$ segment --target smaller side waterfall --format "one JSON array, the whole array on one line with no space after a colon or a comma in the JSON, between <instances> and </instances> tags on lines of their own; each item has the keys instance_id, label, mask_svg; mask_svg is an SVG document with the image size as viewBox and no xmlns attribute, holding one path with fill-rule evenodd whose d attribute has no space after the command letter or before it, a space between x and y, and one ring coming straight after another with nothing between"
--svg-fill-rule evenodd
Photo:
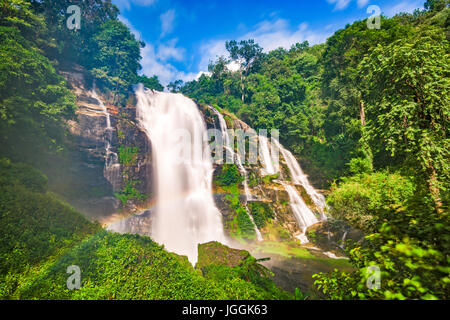
<instances>
[{"instance_id":1,"label":"smaller side waterfall","mask_svg":"<svg viewBox=\"0 0 450 320\"><path fill-rule=\"evenodd\" d=\"M105 137L105 143L106 155L104 171L104 176L107 180L112 186L113 192L119 191L121 184L121 178L120 165L117 153L113 152L111 149L111 144L113 136L113 129L111 125L111 119L107 109L103 102L99 97L95 89L95 84L91 94L93 98L97 100L105 115L106 120Z\"/></svg>"},{"instance_id":2,"label":"smaller side waterfall","mask_svg":"<svg viewBox=\"0 0 450 320\"><path fill-rule=\"evenodd\" d=\"M283 146L279 145L280 150L286 162L288 167L291 174L293 184L302 185L315 204L320 210L322 215L322 219L326 220L326 216L324 214L324 210L326 207L325 197L321 194L317 192L317 191L310 183L307 176L303 172L298 162L290 151L286 150Z\"/></svg>"},{"instance_id":3,"label":"smaller side waterfall","mask_svg":"<svg viewBox=\"0 0 450 320\"><path fill-rule=\"evenodd\" d=\"M298 238L302 244L309 242L306 236L306 232L308 227L315 224L319 222L313 212L311 211L293 186L283 183L285 189L288 193L290 198L290 204L295 216L298 223L302 231L302 234L298 236Z\"/></svg>"},{"instance_id":4,"label":"smaller side waterfall","mask_svg":"<svg viewBox=\"0 0 450 320\"><path fill-rule=\"evenodd\" d=\"M293 155L278 142L277 141L275 146L271 145L271 147L278 147L287 164L294 185L299 185L303 186L310 197L319 210L321 215L321 220L327 220L324 211L326 205L324 195L319 194L309 182L307 177L302 171L298 162ZM309 242L306 236L307 228L319 222L316 216L306 204L296 188L286 181L281 181L281 182L289 196L292 210L299 226L302 232L298 237L302 244ZM262 171L264 175L270 175L277 172L273 167L273 159L269 152L269 143L266 137L260 135L259 139L260 149L260 158L264 168Z\"/></svg>"},{"instance_id":5,"label":"smaller side waterfall","mask_svg":"<svg viewBox=\"0 0 450 320\"><path fill-rule=\"evenodd\" d=\"M231 146L230 142L230 138L227 130L228 130L226 122L224 118L220 112L214 108L210 106L211 110L218 116L225 150L227 151L227 158L230 153L234 159L239 171L244 178L243 184L244 188L245 196L245 205L246 211L253 225L258 241L263 241L263 237L262 237L261 233L257 227L252 215L250 213L248 207L248 201L253 200L253 196L250 192L248 185L248 174L245 168L242 163L241 156L240 154L235 152Z\"/></svg>"},{"instance_id":6,"label":"smaller side waterfall","mask_svg":"<svg viewBox=\"0 0 450 320\"><path fill-rule=\"evenodd\" d=\"M262 162L264 169L261 170L263 175L273 175L277 172L273 164L273 160L269 150L269 145L267 137L263 136L259 136L258 141L259 139L259 155Z\"/></svg>"}]
</instances>

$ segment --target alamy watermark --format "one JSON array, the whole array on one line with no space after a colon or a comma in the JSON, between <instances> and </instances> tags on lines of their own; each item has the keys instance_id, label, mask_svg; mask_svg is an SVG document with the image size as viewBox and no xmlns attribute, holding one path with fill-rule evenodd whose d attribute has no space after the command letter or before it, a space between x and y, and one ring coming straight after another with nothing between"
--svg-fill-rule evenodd
<instances>
[{"instance_id":1,"label":"alamy watermark","mask_svg":"<svg viewBox=\"0 0 450 320\"><path fill-rule=\"evenodd\" d=\"M381 287L381 272L379 267L375 265L372 265L366 268L366 274L368 277L366 283L368 289L373 290L379 290Z\"/></svg>"},{"instance_id":2,"label":"alamy watermark","mask_svg":"<svg viewBox=\"0 0 450 320\"><path fill-rule=\"evenodd\" d=\"M367 27L372 30L373 29L377 29L377 30L381 29L381 12L382 12L380 7L376 5L372 5L367 8L367 14L371 14L371 15L367 20Z\"/></svg>"},{"instance_id":3,"label":"alamy watermark","mask_svg":"<svg viewBox=\"0 0 450 320\"><path fill-rule=\"evenodd\" d=\"M71 275L67 278L66 285L67 283L67 288L71 290L79 290L81 286L81 271L79 266L75 265L72 265L68 267L66 272Z\"/></svg>"},{"instance_id":4,"label":"alamy watermark","mask_svg":"<svg viewBox=\"0 0 450 320\"><path fill-rule=\"evenodd\" d=\"M197 161L202 161L206 157L211 157L213 162L217 164L235 164L239 166L246 165L258 165L258 159L264 166L268 165L277 172L279 171L279 154L280 150L279 135L279 131L274 129L270 131L270 139L268 136L268 130L262 129L257 131L253 129L230 129L223 131L216 129L208 129L205 135L198 132L192 132L186 129L179 129L171 133L169 138L173 147L174 152L177 156L171 160L178 164L185 163L194 163ZM201 150L197 146L203 146L203 154L199 155L194 152Z\"/></svg>"},{"instance_id":5,"label":"alamy watermark","mask_svg":"<svg viewBox=\"0 0 450 320\"><path fill-rule=\"evenodd\" d=\"M81 28L81 10L79 6L75 5L72 5L67 8L67 14L72 14L67 18L66 25L69 30L80 30Z\"/></svg>"}]
</instances>

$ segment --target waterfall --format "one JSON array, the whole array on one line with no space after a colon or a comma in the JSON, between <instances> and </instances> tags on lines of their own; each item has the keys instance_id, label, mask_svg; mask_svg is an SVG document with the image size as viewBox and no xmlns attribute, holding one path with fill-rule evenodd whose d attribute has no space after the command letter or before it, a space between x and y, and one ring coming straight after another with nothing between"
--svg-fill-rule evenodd
<instances>
[{"instance_id":1,"label":"waterfall","mask_svg":"<svg viewBox=\"0 0 450 320\"><path fill-rule=\"evenodd\" d=\"M302 185L320 211L322 220L327 220L324 211L326 205L324 196L318 193L309 182L307 177L303 172L298 162L290 151L286 150L278 141L274 147L278 147L282 154L286 162L294 185ZM307 243L308 241L306 233L308 227L319 222L315 215L306 204L296 188L285 181L280 181L289 195L291 207L297 222L302 232L298 237L301 243ZM260 158L264 167L263 172L266 175L270 175L276 173L276 171L273 167L273 159L269 152L269 146L268 139L263 136L259 136L260 152Z\"/></svg>"},{"instance_id":2,"label":"waterfall","mask_svg":"<svg viewBox=\"0 0 450 320\"><path fill-rule=\"evenodd\" d=\"M341 240L341 244L338 246L342 249L345 249L345 242L347 235L349 231L347 230L346 230L343 235L342 239Z\"/></svg>"},{"instance_id":3,"label":"waterfall","mask_svg":"<svg viewBox=\"0 0 450 320\"><path fill-rule=\"evenodd\" d=\"M298 238L302 244L309 242L306 236L306 232L308 227L315 224L319 222L315 215L308 207L302 198L294 187L283 182L286 191L287 191L290 198L290 204L293 211L296 219L302 231L302 234L298 236Z\"/></svg>"},{"instance_id":4,"label":"waterfall","mask_svg":"<svg viewBox=\"0 0 450 320\"><path fill-rule=\"evenodd\" d=\"M253 225L258 241L262 241L263 239L261 233L257 227L253 217L250 213L248 207L248 201L254 200L248 186L248 175L246 170L242 163L241 156L240 154L235 152L230 143L230 138L226 122L223 116L219 111L214 108L210 106L213 112L218 116L222 135L222 139L224 147L227 152L227 160L230 155L232 160L234 159L239 171L244 178L243 183L245 195L245 205L246 211Z\"/></svg>"},{"instance_id":5,"label":"waterfall","mask_svg":"<svg viewBox=\"0 0 450 320\"><path fill-rule=\"evenodd\" d=\"M154 240L164 245L167 250L182 255L186 255L192 264L196 263L198 255L197 247L199 243L214 241L225 243L225 235L223 230L221 214L215 206L212 193L212 179L213 169L206 127L202 116L194 102L180 94L157 92L145 88L140 84L136 89L137 103L137 117L141 127L145 131L152 143L153 158L155 166L154 181L156 188L157 205L151 233Z\"/></svg>"},{"instance_id":6,"label":"waterfall","mask_svg":"<svg viewBox=\"0 0 450 320\"><path fill-rule=\"evenodd\" d=\"M267 137L263 136L259 136L259 147L260 159L262 160L262 164L264 168L261 171L263 175L273 175L277 172L274 167L273 162L273 160L269 151L269 145Z\"/></svg>"},{"instance_id":7,"label":"waterfall","mask_svg":"<svg viewBox=\"0 0 450 320\"><path fill-rule=\"evenodd\" d=\"M323 220L326 220L326 215L325 217L324 211L326 207L325 197L316 190L310 183L307 176L303 172L298 162L291 152L287 150L279 143L279 147L284 159L285 159L291 175L292 182L297 185L302 185L305 189L307 193L311 198L314 203L320 210L321 215Z\"/></svg>"},{"instance_id":8,"label":"waterfall","mask_svg":"<svg viewBox=\"0 0 450 320\"><path fill-rule=\"evenodd\" d=\"M120 165L117 153L111 151L111 144L113 136L113 129L111 123L110 115L106 107L103 102L99 97L95 89L95 83L94 87L91 93L92 97L97 100L105 115L106 120L105 137L105 145L106 153L104 171L104 176L111 185L114 193L120 190L121 178Z\"/></svg>"}]
</instances>

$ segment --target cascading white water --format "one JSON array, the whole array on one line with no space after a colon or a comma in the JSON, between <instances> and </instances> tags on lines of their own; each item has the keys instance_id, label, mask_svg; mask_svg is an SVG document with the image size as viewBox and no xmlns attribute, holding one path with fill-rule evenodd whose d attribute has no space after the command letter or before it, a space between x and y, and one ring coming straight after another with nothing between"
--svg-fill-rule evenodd
<instances>
[{"instance_id":1,"label":"cascading white water","mask_svg":"<svg viewBox=\"0 0 450 320\"><path fill-rule=\"evenodd\" d=\"M154 240L164 245L167 250L186 256L193 265L196 263L198 255L197 247L199 243L213 241L226 242L221 216L213 201L212 190L212 177L213 169L205 123L195 103L181 94L176 94L150 91L141 85L136 89L137 103L137 116L141 126L147 134L152 143L152 152L155 165L155 172L154 176L157 193L156 215L152 227L151 233Z\"/></svg>"},{"instance_id":2,"label":"cascading white water","mask_svg":"<svg viewBox=\"0 0 450 320\"><path fill-rule=\"evenodd\" d=\"M283 182L286 191L287 191L290 198L290 204L295 216L300 228L301 228L302 232L298 237L298 238L302 244L309 242L306 236L306 232L308 227L315 224L319 222L314 214L308 207L302 198L294 187Z\"/></svg>"},{"instance_id":3,"label":"cascading white water","mask_svg":"<svg viewBox=\"0 0 450 320\"><path fill-rule=\"evenodd\" d=\"M290 172L293 184L302 185L305 189L307 193L311 198L315 205L320 209L323 220L326 220L326 215L325 217L324 211L326 207L325 197L316 190L310 183L307 176L303 172L298 162L291 152L287 150L280 144L279 145L280 150L286 162Z\"/></svg>"},{"instance_id":4,"label":"cascading white water","mask_svg":"<svg viewBox=\"0 0 450 320\"><path fill-rule=\"evenodd\" d=\"M230 143L230 138L226 122L223 116L219 111L214 108L210 106L214 113L218 116L219 120L220 127L222 135L223 146L227 152L227 157L230 156L235 162L240 172L244 179L243 182L244 190L246 199L245 204L246 211L253 225L258 241L263 241L263 237L256 224L253 217L250 213L248 207L248 202L254 199L249 189L248 184L248 175L246 170L242 163L241 156L240 154L235 152Z\"/></svg>"},{"instance_id":5,"label":"cascading white water","mask_svg":"<svg viewBox=\"0 0 450 320\"><path fill-rule=\"evenodd\" d=\"M119 191L121 178L120 165L117 153L111 151L111 143L113 136L113 129L111 123L110 115L106 107L103 102L99 97L95 89L95 83L94 87L91 93L92 97L97 100L105 115L106 120L105 137L105 141L106 157L104 171L104 176L110 183L114 192Z\"/></svg>"},{"instance_id":6,"label":"cascading white water","mask_svg":"<svg viewBox=\"0 0 450 320\"><path fill-rule=\"evenodd\" d=\"M325 203L325 198L315 190L309 182L306 175L303 174L299 164L291 152L287 150L278 142L275 143L277 144L270 146L279 148L288 166L289 171L292 178L292 183L298 185L302 185L308 194L319 209L323 220L327 220L324 213ZM281 181L290 198L290 204L298 224L303 233L298 237L302 244L309 242L306 236L307 228L319 222L315 215L306 204L296 188L285 181ZM260 150L260 158L263 164L264 168L263 172L267 175L273 174L277 171L273 167L273 159L269 152L269 144L267 138L263 136L259 136Z\"/></svg>"},{"instance_id":7,"label":"cascading white water","mask_svg":"<svg viewBox=\"0 0 450 320\"><path fill-rule=\"evenodd\" d=\"M278 172L277 171L274 166L272 157L269 150L269 145L267 137L261 136L258 137L259 141L260 159L262 160L262 164L264 168L261 170L263 175L273 175Z\"/></svg>"}]
</instances>

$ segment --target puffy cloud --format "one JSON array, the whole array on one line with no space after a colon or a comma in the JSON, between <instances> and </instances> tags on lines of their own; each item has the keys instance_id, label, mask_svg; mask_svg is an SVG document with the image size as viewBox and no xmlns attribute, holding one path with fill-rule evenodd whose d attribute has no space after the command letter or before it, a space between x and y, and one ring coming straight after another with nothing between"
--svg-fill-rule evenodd
<instances>
[{"instance_id":1,"label":"puffy cloud","mask_svg":"<svg viewBox=\"0 0 450 320\"><path fill-rule=\"evenodd\" d=\"M341 10L346 9L351 1L352 0L327 0L328 3L335 4L335 6L334 10Z\"/></svg>"},{"instance_id":2,"label":"puffy cloud","mask_svg":"<svg viewBox=\"0 0 450 320\"><path fill-rule=\"evenodd\" d=\"M162 44L158 46L157 52L157 56L161 61L165 61L173 59L173 60L177 61L181 61L184 59L185 49L176 47L177 39L173 39L164 44Z\"/></svg>"},{"instance_id":3,"label":"puffy cloud","mask_svg":"<svg viewBox=\"0 0 450 320\"><path fill-rule=\"evenodd\" d=\"M182 71L179 71L176 67L169 63L160 59L158 55L157 51L153 45L147 43L146 47L141 50L142 61L141 62L142 68L143 73L149 76L157 75L161 83L165 86L169 83L175 80L180 79L186 82L197 78L202 74L193 72L194 73L186 73Z\"/></svg>"},{"instance_id":4,"label":"puffy cloud","mask_svg":"<svg viewBox=\"0 0 450 320\"><path fill-rule=\"evenodd\" d=\"M335 4L334 10L336 10L337 11L346 9L352 0L327 0L327 2L331 4ZM357 0L357 4L358 8L362 8L366 6L367 6L370 1L371 0Z\"/></svg>"},{"instance_id":5,"label":"puffy cloud","mask_svg":"<svg viewBox=\"0 0 450 320\"><path fill-rule=\"evenodd\" d=\"M128 10L130 9L132 5L143 6L148 6L152 5L157 1L155 0L113 0L113 3L118 6L121 10Z\"/></svg>"},{"instance_id":6,"label":"puffy cloud","mask_svg":"<svg viewBox=\"0 0 450 320\"><path fill-rule=\"evenodd\" d=\"M290 28L288 21L283 19L279 19L271 21L263 21L256 25L254 29L237 38L237 40L242 40L253 39L267 52L282 47L288 50L293 44L301 42L308 41L311 45L324 42L332 33L332 30L324 31L319 31L311 30L307 24L303 23L299 25L294 29ZM206 70L210 61L214 61L221 56L227 56L227 52L225 46L226 39L215 39L207 42L200 47L200 53L202 57L199 66L199 70ZM234 64L228 67L232 70L236 69Z\"/></svg>"},{"instance_id":7,"label":"puffy cloud","mask_svg":"<svg viewBox=\"0 0 450 320\"><path fill-rule=\"evenodd\" d=\"M160 15L161 25L161 38L172 32L174 28L175 20L175 10L171 9Z\"/></svg>"},{"instance_id":8,"label":"puffy cloud","mask_svg":"<svg viewBox=\"0 0 450 320\"><path fill-rule=\"evenodd\" d=\"M363 8L363 7L367 6L370 1L371 0L357 0L357 4L359 8Z\"/></svg>"}]
</instances>

